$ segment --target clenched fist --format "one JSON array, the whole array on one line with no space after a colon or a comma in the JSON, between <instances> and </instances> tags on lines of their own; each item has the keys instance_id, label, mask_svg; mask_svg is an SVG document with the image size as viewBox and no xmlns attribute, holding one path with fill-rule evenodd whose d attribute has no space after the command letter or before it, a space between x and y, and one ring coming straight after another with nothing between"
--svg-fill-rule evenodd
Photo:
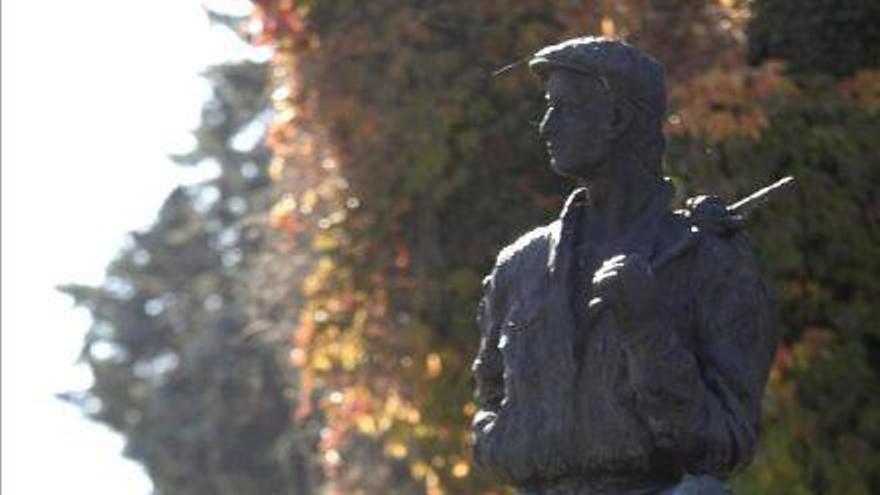
<instances>
[{"instance_id":1,"label":"clenched fist","mask_svg":"<svg viewBox=\"0 0 880 495\"><path fill-rule=\"evenodd\" d=\"M648 261L638 254L618 255L608 259L595 273L592 282L592 298L589 303L589 313L595 314L606 309L612 310L623 330L627 331L639 327L641 323L657 317L658 302L658 291L652 268Z\"/></svg>"}]
</instances>

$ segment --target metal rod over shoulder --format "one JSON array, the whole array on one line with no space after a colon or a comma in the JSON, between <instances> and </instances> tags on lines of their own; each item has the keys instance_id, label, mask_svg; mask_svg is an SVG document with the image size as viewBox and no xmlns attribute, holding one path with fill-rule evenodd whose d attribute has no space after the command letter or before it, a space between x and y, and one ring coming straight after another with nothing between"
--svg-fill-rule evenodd
<instances>
[{"instance_id":1,"label":"metal rod over shoulder","mask_svg":"<svg viewBox=\"0 0 880 495\"><path fill-rule=\"evenodd\" d=\"M720 223L734 218L739 224L756 208L765 203L771 198L773 194L789 187L795 182L793 176L787 176L768 186L762 188L724 208L720 216L713 218L714 222ZM651 262L651 269L656 271L687 252L697 244L705 230L695 223L685 235L665 251L655 256ZM588 308L593 309L601 304L601 298L594 298L588 302Z\"/></svg>"},{"instance_id":2,"label":"metal rod over shoulder","mask_svg":"<svg viewBox=\"0 0 880 495\"><path fill-rule=\"evenodd\" d=\"M767 201L771 196L772 193L777 192L794 184L794 178L791 176L787 176L770 185L758 190L746 197L732 204L727 207L728 211L737 214L746 214Z\"/></svg>"},{"instance_id":3,"label":"metal rod over shoulder","mask_svg":"<svg viewBox=\"0 0 880 495\"><path fill-rule=\"evenodd\" d=\"M769 200L773 194L793 185L795 179L791 176L787 176L766 187L762 188L726 207L726 218L718 218L713 220L717 222L723 222L727 219L734 218L741 222L756 208ZM656 256L651 264L655 271L687 251L696 244L703 231L700 226L694 225L685 236L666 251Z\"/></svg>"}]
</instances>

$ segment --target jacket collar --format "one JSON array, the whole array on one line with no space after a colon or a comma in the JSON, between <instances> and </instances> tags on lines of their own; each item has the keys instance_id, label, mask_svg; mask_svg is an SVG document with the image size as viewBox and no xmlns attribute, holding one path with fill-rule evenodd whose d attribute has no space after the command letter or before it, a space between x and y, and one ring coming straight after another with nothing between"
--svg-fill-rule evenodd
<instances>
[{"instance_id":1,"label":"jacket collar","mask_svg":"<svg viewBox=\"0 0 880 495\"><path fill-rule=\"evenodd\" d=\"M568 259L574 251L577 229L583 216L589 213L592 207L589 198L589 191L585 186L574 190L567 199L555 227L551 229L548 265L551 274L559 272L568 263ZM628 225L622 238L625 249L638 251L649 260L653 254L654 241L660 218L669 211L669 206L675 189L668 177L639 215Z\"/></svg>"}]
</instances>

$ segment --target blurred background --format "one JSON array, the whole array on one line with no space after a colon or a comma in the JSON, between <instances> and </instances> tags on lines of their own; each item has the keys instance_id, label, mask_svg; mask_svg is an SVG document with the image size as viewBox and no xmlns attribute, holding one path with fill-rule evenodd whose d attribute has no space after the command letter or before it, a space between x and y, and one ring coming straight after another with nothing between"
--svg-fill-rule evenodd
<instances>
[{"instance_id":1,"label":"blurred background","mask_svg":"<svg viewBox=\"0 0 880 495\"><path fill-rule=\"evenodd\" d=\"M795 175L798 186L758 211L749 229L768 284L778 300L781 340L767 390L761 447L753 464L731 481L738 494L880 494L880 226L880 4L874 0L553 0L549 1L281 0L23 2L3 4L3 205L2 488L5 493L260 494L509 494L483 477L469 458L472 383L469 368L478 340L473 318L481 283L499 249L533 226L554 219L571 185L552 174L534 126L543 109L542 87L523 65L495 77L492 72L547 45L582 33L624 37L666 64L670 101L666 171L678 187L676 201L706 191L733 200L782 176Z\"/></svg>"}]
</instances>

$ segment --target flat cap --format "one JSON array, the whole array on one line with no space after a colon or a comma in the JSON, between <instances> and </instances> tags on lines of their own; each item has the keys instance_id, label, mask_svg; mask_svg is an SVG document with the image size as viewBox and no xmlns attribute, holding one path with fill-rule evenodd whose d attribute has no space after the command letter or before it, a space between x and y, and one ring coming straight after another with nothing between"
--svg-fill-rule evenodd
<instances>
[{"instance_id":1,"label":"flat cap","mask_svg":"<svg viewBox=\"0 0 880 495\"><path fill-rule=\"evenodd\" d=\"M644 110L662 117L666 109L666 98L663 66L657 60L625 42L613 39L598 37L580 37L542 48L529 60L529 66L532 71L543 78L547 76L552 69L562 68L589 75L599 77L609 90L632 101Z\"/></svg>"}]
</instances>

